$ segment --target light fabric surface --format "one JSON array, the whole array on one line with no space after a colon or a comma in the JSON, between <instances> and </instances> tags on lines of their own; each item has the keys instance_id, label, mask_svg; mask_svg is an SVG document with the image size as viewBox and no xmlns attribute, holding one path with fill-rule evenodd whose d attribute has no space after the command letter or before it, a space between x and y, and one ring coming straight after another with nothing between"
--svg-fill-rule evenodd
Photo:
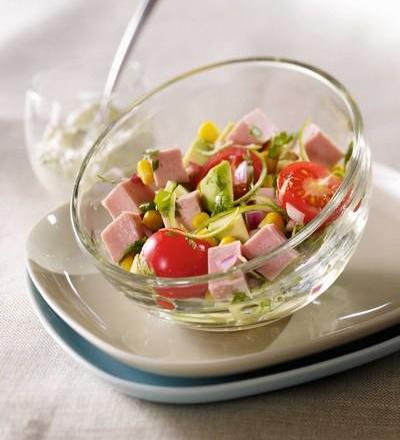
<instances>
[{"instance_id":1,"label":"light fabric surface","mask_svg":"<svg viewBox=\"0 0 400 440\"><path fill-rule=\"evenodd\" d=\"M135 2L128 1L62 0L2 0L0 19L0 186L1 190L0 219L0 439L8 439L189 439L255 439L259 438L306 439L400 439L400 353L336 376L295 388L226 403L184 407L149 403L122 396L95 378L60 349L43 330L27 299L23 262L24 240L31 226L54 205L32 175L25 152L23 136L23 109L24 91L34 73L76 54L111 54ZM397 1L322 1L222 0L161 0L137 48L137 57L143 64L152 83L201 63L237 56L258 55L277 55L299 59L319 66L335 75L352 91L364 115L367 136L375 159L400 169L399 127L400 99L400 29L398 25L400 7Z\"/></svg>"}]
</instances>

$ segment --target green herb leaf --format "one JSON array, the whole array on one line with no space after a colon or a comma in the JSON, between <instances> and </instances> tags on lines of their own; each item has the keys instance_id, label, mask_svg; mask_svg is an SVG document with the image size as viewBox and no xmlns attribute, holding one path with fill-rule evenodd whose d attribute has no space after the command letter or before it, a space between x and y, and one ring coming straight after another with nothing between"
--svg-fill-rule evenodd
<instances>
[{"instance_id":1,"label":"green herb leaf","mask_svg":"<svg viewBox=\"0 0 400 440\"><path fill-rule=\"evenodd\" d=\"M238 292L234 293L231 303L232 304L242 303L248 300L249 298L245 292Z\"/></svg>"},{"instance_id":2,"label":"green herb leaf","mask_svg":"<svg viewBox=\"0 0 400 440\"><path fill-rule=\"evenodd\" d=\"M268 155L271 159L275 159L279 158L283 146L284 146L293 140L295 136L296 135L292 134L288 135L285 131L274 136L268 149Z\"/></svg>"},{"instance_id":3,"label":"green herb leaf","mask_svg":"<svg viewBox=\"0 0 400 440\"><path fill-rule=\"evenodd\" d=\"M147 239L147 237L143 237L142 239L136 240L134 244L133 245L133 251L135 254L139 254L141 251Z\"/></svg>"},{"instance_id":4,"label":"green herb leaf","mask_svg":"<svg viewBox=\"0 0 400 440\"><path fill-rule=\"evenodd\" d=\"M296 224L293 229L291 235L292 237L297 234L300 230L304 228L304 225L298 224Z\"/></svg>"},{"instance_id":5,"label":"green herb leaf","mask_svg":"<svg viewBox=\"0 0 400 440\"><path fill-rule=\"evenodd\" d=\"M164 216L168 216L171 207L172 199L172 193L166 190L162 189L158 191L157 192L154 199L155 204L159 212Z\"/></svg>"},{"instance_id":6,"label":"green herb leaf","mask_svg":"<svg viewBox=\"0 0 400 440\"><path fill-rule=\"evenodd\" d=\"M279 175L275 174L273 176L273 187L275 191L276 194L277 188L277 180L278 176Z\"/></svg>"},{"instance_id":7,"label":"green herb leaf","mask_svg":"<svg viewBox=\"0 0 400 440\"><path fill-rule=\"evenodd\" d=\"M146 149L143 154L144 158L149 160L156 159L160 151L156 149Z\"/></svg>"},{"instance_id":8,"label":"green herb leaf","mask_svg":"<svg viewBox=\"0 0 400 440\"><path fill-rule=\"evenodd\" d=\"M252 125L254 126L251 126L249 131L251 135L257 138L257 139L261 137L262 136L262 132L260 128L258 126Z\"/></svg>"},{"instance_id":9,"label":"green herb leaf","mask_svg":"<svg viewBox=\"0 0 400 440\"><path fill-rule=\"evenodd\" d=\"M350 142L345 155L344 158L344 168L346 168L347 164L349 161L352 155L353 149L353 141Z\"/></svg>"},{"instance_id":10,"label":"green herb leaf","mask_svg":"<svg viewBox=\"0 0 400 440\"><path fill-rule=\"evenodd\" d=\"M147 239L147 237L142 237L144 238L135 241L134 243L127 247L125 251L121 260L127 255L131 253L135 254L139 254L144 244Z\"/></svg>"},{"instance_id":11,"label":"green herb leaf","mask_svg":"<svg viewBox=\"0 0 400 440\"><path fill-rule=\"evenodd\" d=\"M156 204L152 201L153 202L142 203L144 204L139 205L139 208L142 214L144 214L148 211L157 209L156 208Z\"/></svg>"},{"instance_id":12,"label":"green herb leaf","mask_svg":"<svg viewBox=\"0 0 400 440\"><path fill-rule=\"evenodd\" d=\"M156 171L158 169L159 165L159 160L157 159L152 159L151 162L153 171Z\"/></svg>"}]
</instances>

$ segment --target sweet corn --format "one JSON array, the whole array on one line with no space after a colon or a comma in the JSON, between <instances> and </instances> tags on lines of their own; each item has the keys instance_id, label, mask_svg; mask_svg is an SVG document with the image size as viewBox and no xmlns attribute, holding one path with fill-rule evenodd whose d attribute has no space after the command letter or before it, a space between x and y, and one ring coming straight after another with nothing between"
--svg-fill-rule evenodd
<instances>
[{"instance_id":1,"label":"sweet corn","mask_svg":"<svg viewBox=\"0 0 400 440\"><path fill-rule=\"evenodd\" d=\"M231 236L226 236L224 237L223 237L219 244L221 245L225 245L231 243L235 241L237 241L237 239L235 237Z\"/></svg>"},{"instance_id":2,"label":"sweet corn","mask_svg":"<svg viewBox=\"0 0 400 440\"><path fill-rule=\"evenodd\" d=\"M153 171L150 161L149 161L145 159L141 159L137 164L137 173L139 177L140 177L144 184L149 185L153 184L154 180Z\"/></svg>"},{"instance_id":3,"label":"sweet corn","mask_svg":"<svg viewBox=\"0 0 400 440\"><path fill-rule=\"evenodd\" d=\"M133 261L134 257L132 256L134 255L128 254L119 262L120 267L129 272L131 268Z\"/></svg>"},{"instance_id":4,"label":"sweet corn","mask_svg":"<svg viewBox=\"0 0 400 440\"><path fill-rule=\"evenodd\" d=\"M155 210L148 210L144 215L142 222L147 228L154 232L161 228L163 224L163 221L161 216L159 212Z\"/></svg>"},{"instance_id":5,"label":"sweet corn","mask_svg":"<svg viewBox=\"0 0 400 440\"><path fill-rule=\"evenodd\" d=\"M269 224L274 224L279 230L283 230L285 226L285 223L282 216L279 213L275 212L268 212L260 224L260 227L262 227Z\"/></svg>"},{"instance_id":6,"label":"sweet corn","mask_svg":"<svg viewBox=\"0 0 400 440\"><path fill-rule=\"evenodd\" d=\"M265 178L263 183L263 187L271 188L273 187L274 179L274 175L270 174L268 174Z\"/></svg>"},{"instance_id":7,"label":"sweet corn","mask_svg":"<svg viewBox=\"0 0 400 440\"><path fill-rule=\"evenodd\" d=\"M198 130L198 136L204 140L211 143L214 143L217 139L219 135L220 131L219 129L213 122L209 121L204 121L201 125Z\"/></svg>"},{"instance_id":8,"label":"sweet corn","mask_svg":"<svg viewBox=\"0 0 400 440\"><path fill-rule=\"evenodd\" d=\"M205 212L201 212L197 214L192 218L192 226L196 229L202 225L203 223L209 219L209 215Z\"/></svg>"}]
</instances>

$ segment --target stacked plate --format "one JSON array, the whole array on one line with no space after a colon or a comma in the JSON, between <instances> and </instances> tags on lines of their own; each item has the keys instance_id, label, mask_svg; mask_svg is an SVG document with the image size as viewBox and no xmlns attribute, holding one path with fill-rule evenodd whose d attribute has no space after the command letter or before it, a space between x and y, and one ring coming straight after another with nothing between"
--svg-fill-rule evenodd
<instances>
[{"instance_id":1,"label":"stacked plate","mask_svg":"<svg viewBox=\"0 0 400 440\"><path fill-rule=\"evenodd\" d=\"M335 284L316 301L288 318L262 328L234 333L209 333L187 329L150 315L127 298L117 293L97 271L76 245L70 224L68 206L63 206L50 213L35 226L27 239L26 250L27 277L30 295L36 312L45 328L63 348L86 367L124 393L148 400L175 403L195 403L224 400L270 391L313 380L354 367L386 355L400 349L400 278L398 272L400 257L400 176L396 171L381 165L374 165L374 186L370 219L362 242L346 270Z\"/></svg>"}]
</instances>

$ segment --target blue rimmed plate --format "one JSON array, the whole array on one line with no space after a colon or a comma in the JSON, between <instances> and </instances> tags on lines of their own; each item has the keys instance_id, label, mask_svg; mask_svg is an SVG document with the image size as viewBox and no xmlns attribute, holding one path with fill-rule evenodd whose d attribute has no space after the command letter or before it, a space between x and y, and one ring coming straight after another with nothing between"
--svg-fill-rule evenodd
<instances>
[{"instance_id":1,"label":"blue rimmed plate","mask_svg":"<svg viewBox=\"0 0 400 440\"><path fill-rule=\"evenodd\" d=\"M321 378L361 365L392 353L400 349L400 325L396 326L349 344L277 366L254 371L250 373L220 377L196 378L185 378L166 376L149 373L122 363L102 351L82 337L60 318L44 300L28 276L29 293L37 315L47 331L66 352L102 379L124 394L147 400L168 403L200 403L221 401L259 394L300 384Z\"/></svg>"},{"instance_id":2,"label":"blue rimmed plate","mask_svg":"<svg viewBox=\"0 0 400 440\"><path fill-rule=\"evenodd\" d=\"M382 165L374 164L374 189L371 201L371 213L363 239L346 269L333 286L316 301L291 316L270 325L247 331L228 333L210 333L187 329L152 315L125 296L117 293L93 266L91 260L78 248L72 233L68 205L56 209L43 218L31 231L26 241L26 263L28 271L43 299L67 325L98 349L124 364L155 374L183 377L211 377L232 375L277 365L337 347L378 332L400 323L400 278L398 272L400 257L400 175L396 171Z\"/></svg>"}]
</instances>

